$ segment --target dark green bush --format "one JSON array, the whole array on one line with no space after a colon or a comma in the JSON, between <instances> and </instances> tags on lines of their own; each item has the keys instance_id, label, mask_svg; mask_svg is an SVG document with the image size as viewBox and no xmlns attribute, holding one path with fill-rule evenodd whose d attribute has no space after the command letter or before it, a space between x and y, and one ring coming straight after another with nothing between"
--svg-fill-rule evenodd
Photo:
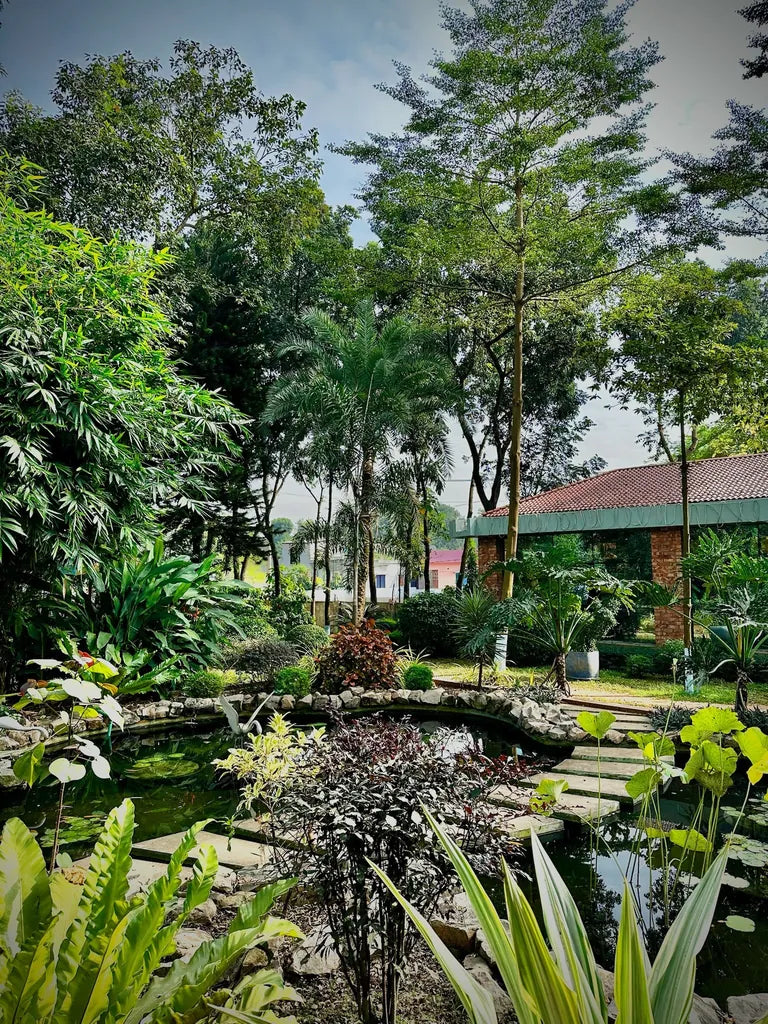
<instances>
[{"instance_id":1,"label":"dark green bush","mask_svg":"<svg viewBox=\"0 0 768 1024\"><path fill-rule=\"evenodd\" d=\"M682 669L684 662L684 645L682 641L678 640L667 640L666 642L655 649L653 656L653 663L654 671L660 675L670 675L672 671L672 664L673 660L677 660L679 668Z\"/></svg>"},{"instance_id":2,"label":"dark green bush","mask_svg":"<svg viewBox=\"0 0 768 1024\"><path fill-rule=\"evenodd\" d=\"M270 621L270 609L263 590L252 588L245 591L239 588L232 591L240 598L241 603L234 608L232 614L238 629L239 633L233 629L228 630L228 637L231 643L244 639L278 639L278 633Z\"/></svg>"},{"instance_id":3,"label":"dark green bush","mask_svg":"<svg viewBox=\"0 0 768 1024\"><path fill-rule=\"evenodd\" d=\"M293 627L286 632L285 640L297 649L301 655L315 655L330 644L330 638L323 628L313 623L305 623Z\"/></svg>"},{"instance_id":4,"label":"dark green bush","mask_svg":"<svg viewBox=\"0 0 768 1024\"><path fill-rule=\"evenodd\" d=\"M748 707L741 712L740 719L747 728L756 727L768 733L768 710L755 707Z\"/></svg>"},{"instance_id":5,"label":"dark green bush","mask_svg":"<svg viewBox=\"0 0 768 1024\"><path fill-rule=\"evenodd\" d=\"M454 634L455 602L455 591L449 589L439 593L420 593L401 604L398 620L398 632L402 635L404 642L414 650L426 650L434 655L445 656L454 656L458 649Z\"/></svg>"},{"instance_id":6,"label":"dark green bush","mask_svg":"<svg viewBox=\"0 0 768 1024\"><path fill-rule=\"evenodd\" d=\"M402 684L404 689L415 690L428 690L434 687L433 676L433 671L428 665L420 664L411 664L405 671L402 676Z\"/></svg>"},{"instance_id":7,"label":"dark green bush","mask_svg":"<svg viewBox=\"0 0 768 1024\"><path fill-rule=\"evenodd\" d=\"M397 621L393 618L389 617L375 618L376 627L383 630L391 633L393 631L397 629Z\"/></svg>"},{"instance_id":8,"label":"dark green bush","mask_svg":"<svg viewBox=\"0 0 768 1024\"><path fill-rule=\"evenodd\" d=\"M309 669L297 665L284 667L278 671L275 677L274 692L278 694L291 695L298 698L305 696L311 692L312 675Z\"/></svg>"},{"instance_id":9,"label":"dark green bush","mask_svg":"<svg viewBox=\"0 0 768 1024\"><path fill-rule=\"evenodd\" d=\"M197 672L183 682L181 689L184 696L201 698L219 696L225 688L237 684L237 673L232 670L206 669Z\"/></svg>"},{"instance_id":10,"label":"dark green bush","mask_svg":"<svg viewBox=\"0 0 768 1024\"><path fill-rule=\"evenodd\" d=\"M531 633L527 633L510 633L507 649L508 662L512 665L524 667L529 666L541 666L551 664L553 659L551 654Z\"/></svg>"},{"instance_id":11,"label":"dark green bush","mask_svg":"<svg viewBox=\"0 0 768 1024\"><path fill-rule=\"evenodd\" d=\"M299 651L285 640L259 639L242 641L233 645L227 652L227 661L229 667L248 673L253 681L265 682L271 685L280 669L295 664L299 659Z\"/></svg>"},{"instance_id":12,"label":"dark green bush","mask_svg":"<svg viewBox=\"0 0 768 1024\"><path fill-rule=\"evenodd\" d=\"M405 646L405 638L402 632L398 629L394 629L388 633L391 642L396 646Z\"/></svg>"},{"instance_id":13,"label":"dark green bush","mask_svg":"<svg viewBox=\"0 0 768 1024\"><path fill-rule=\"evenodd\" d=\"M632 678L646 678L655 674L655 660L653 656L641 654L631 654L626 657L625 664L625 670L627 675Z\"/></svg>"}]
</instances>

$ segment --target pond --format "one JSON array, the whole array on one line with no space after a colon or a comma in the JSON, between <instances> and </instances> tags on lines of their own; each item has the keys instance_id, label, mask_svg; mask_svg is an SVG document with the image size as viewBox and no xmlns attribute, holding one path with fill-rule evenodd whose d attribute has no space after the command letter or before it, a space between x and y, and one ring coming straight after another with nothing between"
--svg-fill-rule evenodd
<instances>
[{"instance_id":1,"label":"pond","mask_svg":"<svg viewBox=\"0 0 768 1024\"><path fill-rule=\"evenodd\" d=\"M111 757L113 778L101 781L90 774L68 787L65 814L70 821L62 848L76 858L86 853L107 811L128 796L136 803L136 841L183 830L202 818L225 819L234 813L239 798L236 787L218 778L210 762L224 755L234 741L227 729L194 733L124 734L116 740ZM613 964L624 875L631 870L636 815L626 812L603 827L604 844L596 861L587 830L570 827L563 838L548 844L547 850L573 894L587 928L599 964ZM717 999L723 1005L727 996L768 990L768 902L753 894L754 885L765 886L763 896L768 896L765 869L748 870L729 862L728 872L747 875L753 888L748 891L724 889L707 944L699 960L696 988L699 994ZM49 842L58 789L42 786L21 795L7 794L0 806L0 821L16 815L37 831L43 843ZM662 877L643 852L635 865L634 884L649 946L654 954L664 934L664 918L658 898L649 906L649 882L657 897ZM490 757L514 753L540 762L547 754L504 730L468 723L468 729ZM663 819L684 826L691 824L694 790L675 780L662 801ZM754 919L754 933L733 932L722 921L730 913ZM433 719L419 722L425 733L433 732L439 723ZM531 884L525 885L528 896L535 903ZM741 802L735 790L730 802ZM521 865L526 871L530 866L526 858Z\"/></svg>"}]
</instances>

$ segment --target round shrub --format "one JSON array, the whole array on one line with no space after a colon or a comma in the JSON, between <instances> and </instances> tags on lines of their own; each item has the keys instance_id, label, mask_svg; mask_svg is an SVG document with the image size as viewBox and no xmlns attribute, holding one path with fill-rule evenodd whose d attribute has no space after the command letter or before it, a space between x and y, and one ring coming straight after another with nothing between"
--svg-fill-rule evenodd
<instances>
[{"instance_id":1,"label":"round shrub","mask_svg":"<svg viewBox=\"0 0 768 1024\"><path fill-rule=\"evenodd\" d=\"M226 687L235 685L237 681L237 673L232 670L206 669L197 672L183 682L181 689L184 696L200 698L219 696Z\"/></svg>"},{"instance_id":2,"label":"round shrub","mask_svg":"<svg viewBox=\"0 0 768 1024\"><path fill-rule=\"evenodd\" d=\"M651 656L640 654L627 655L625 662L625 671L629 677L641 679L646 678L654 674L655 670L655 659Z\"/></svg>"},{"instance_id":3,"label":"round shrub","mask_svg":"<svg viewBox=\"0 0 768 1024\"><path fill-rule=\"evenodd\" d=\"M269 621L270 610L262 591L252 587L243 595L242 590L232 590L233 595L239 598L239 603L232 607L232 617L241 633L230 627L227 633L227 637L232 644L244 639L275 639L279 636L278 632Z\"/></svg>"},{"instance_id":4,"label":"round shrub","mask_svg":"<svg viewBox=\"0 0 768 1024\"><path fill-rule=\"evenodd\" d=\"M367 623L359 628L351 625L341 627L328 647L321 651L316 660L320 687L325 693L339 693L350 687L361 686L368 690L397 689L397 675L396 660L392 644L387 634Z\"/></svg>"},{"instance_id":5,"label":"round shrub","mask_svg":"<svg viewBox=\"0 0 768 1024\"><path fill-rule=\"evenodd\" d=\"M398 633L402 635L406 644L415 650L426 650L435 655L448 656L456 655L457 645L454 637L455 591L446 590L438 593L421 593L403 602L400 608L398 619Z\"/></svg>"},{"instance_id":6,"label":"round shrub","mask_svg":"<svg viewBox=\"0 0 768 1024\"><path fill-rule=\"evenodd\" d=\"M286 633L285 639L302 655L315 655L330 644L330 638L322 627L312 623L307 623L294 626Z\"/></svg>"},{"instance_id":7,"label":"round shrub","mask_svg":"<svg viewBox=\"0 0 768 1024\"><path fill-rule=\"evenodd\" d=\"M678 665L682 667L684 656L684 643L680 640L668 640L656 648L653 657L654 668L657 674L664 675L671 674L673 660L677 660Z\"/></svg>"},{"instance_id":8,"label":"round shrub","mask_svg":"<svg viewBox=\"0 0 768 1024\"><path fill-rule=\"evenodd\" d=\"M278 671L282 668L295 664L299 659L299 652L289 643L283 640L258 639L256 640L245 640L233 645L228 654L228 660L231 667L250 674L252 681L261 681L272 684Z\"/></svg>"},{"instance_id":9,"label":"round shrub","mask_svg":"<svg viewBox=\"0 0 768 1024\"><path fill-rule=\"evenodd\" d=\"M298 698L305 696L311 692L312 674L310 669L297 665L285 667L279 670L275 676L274 691L277 694L291 695Z\"/></svg>"},{"instance_id":10,"label":"round shrub","mask_svg":"<svg viewBox=\"0 0 768 1024\"><path fill-rule=\"evenodd\" d=\"M428 665L420 664L411 664L405 671L402 676L402 684L404 689L415 690L429 690L434 686L432 669Z\"/></svg>"}]
</instances>

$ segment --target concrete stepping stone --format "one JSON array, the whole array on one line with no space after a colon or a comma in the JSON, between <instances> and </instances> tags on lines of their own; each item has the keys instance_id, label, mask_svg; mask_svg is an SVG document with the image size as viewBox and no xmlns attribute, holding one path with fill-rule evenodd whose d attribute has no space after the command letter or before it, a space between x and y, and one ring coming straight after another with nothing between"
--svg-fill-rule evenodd
<instances>
[{"instance_id":1,"label":"concrete stepping stone","mask_svg":"<svg viewBox=\"0 0 768 1024\"><path fill-rule=\"evenodd\" d=\"M598 797L598 780L596 776L572 773L560 770L559 765L547 772L537 773L521 781L521 786L535 788L545 779L567 780L569 793L582 796ZM634 799L630 797L626 790L625 780L603 778L600 782L599 791L601 796L616 800L621 804L633 807L641 803L641 798Z\"/></svg>"},{"instance_id":2,"label":"concrete stepping stone","mask_svg":"<svg viewBox=\"0 0 768 1024\"><path fill-rule=\"evenodd\" d=\"M496 823L514 839L520 842L530 841L531 835L534 831L543 842L564 832L564 822L560 819L537 814L516 814L506 813L497 806L496 811Z\"/></svg>"},{"instance_id":3,"label":"concrete stepping stone","mask_svg":"<svg viewBox=\"0 0 768 1024\"><path fill-rule=\"evenodd\" d=\"M612 746L602 746L601 751L601 760L605 761L635 763L643 766L645 760L642 751L636 747L621 748ZM576 745L570 755L572 759L596 761L598 754L597 745ZM670 755L661 758L665 763L674 764L674 757Z\"/></svg>"},{"instance_id":4,"label":"concrete stepping stone","mask_svg":"<svg viewBox=\"0 0 768 1024\"><path fill-rule=\"evenodd\" d=\"M560 762L557 766L558 773L564 773L600 777L604 780L627 780L645 767L641 762L613 760L612 751L605 756L591 760L585 759L570 758Z\"/></svg>"},{"instance_id":5,"label":"concrete stepping stone","mask_svg":"<svg viewBox=\"0 0 768 1024\"><path fill-rule=\"evenodd\" d=\"M273 849L268 845L237 837L230 839L212 832L204 831L198 834L199 845L210 845L214 847L221 865L232 868L249 868L263 866L272 859ZM184 833L172 834L135 844L133 850L145 858L151 860L168 861L182 840ZM185 863L192 864L198 852L196 847L191 852Z\"/></svg>"},{"instance_id":6,"label":"concrete stepping stone","mask_svg":"<svg viewBox=\"0 0 768 1024\"><path fill-rule=\"evenodd\" d=\"M588 823L598 818L598 800L593 797L574 794L566 791L560 797L552 809L551 818L556 818L560 820L581 823ZM489 802L496 803L502 806L519 806L519 793L503 785L496 788L488 797ZM609 820L617 816L620 812L620 805L617 799L601 798L599 805L600 816L601 820Z\"/></svg>"}]
</instances>

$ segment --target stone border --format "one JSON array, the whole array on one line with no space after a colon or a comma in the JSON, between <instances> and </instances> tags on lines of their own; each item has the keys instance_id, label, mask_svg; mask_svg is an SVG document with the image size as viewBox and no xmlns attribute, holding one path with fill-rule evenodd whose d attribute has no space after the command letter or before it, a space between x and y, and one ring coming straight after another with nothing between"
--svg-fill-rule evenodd
<instances>
[{"instance_id":1,"label":"stone border","mask_svg":"<svg viewBox=\"0 0 768 1024\"><path fill-rule=\"evenodd\" d=\"M353 687L338 695L315 693L299 698L271 693L227 693L227 699L242 711L263 705L264 714L278 711L302 715L385 710L416 711L449 709L510 726L539 744L563 747L584 741L587 736L560 705L537 703L529 698L519 699L508 689L499 688L491 690L434 688L427 690L366 690L362 687ZM180 698L133 704L123 707L126 727L138 732L153 731L169 726L224 722L217 698L178 697ZM12 763L27 747L43 742L51 751L63 746L65 741L53 732L54 717L43 709L26 719L30 731L0 730L0 791L21 785L13 774ZM80 732L99 733L105 731L101 718L80 722Z\"/></svg>"}]
</instances>

